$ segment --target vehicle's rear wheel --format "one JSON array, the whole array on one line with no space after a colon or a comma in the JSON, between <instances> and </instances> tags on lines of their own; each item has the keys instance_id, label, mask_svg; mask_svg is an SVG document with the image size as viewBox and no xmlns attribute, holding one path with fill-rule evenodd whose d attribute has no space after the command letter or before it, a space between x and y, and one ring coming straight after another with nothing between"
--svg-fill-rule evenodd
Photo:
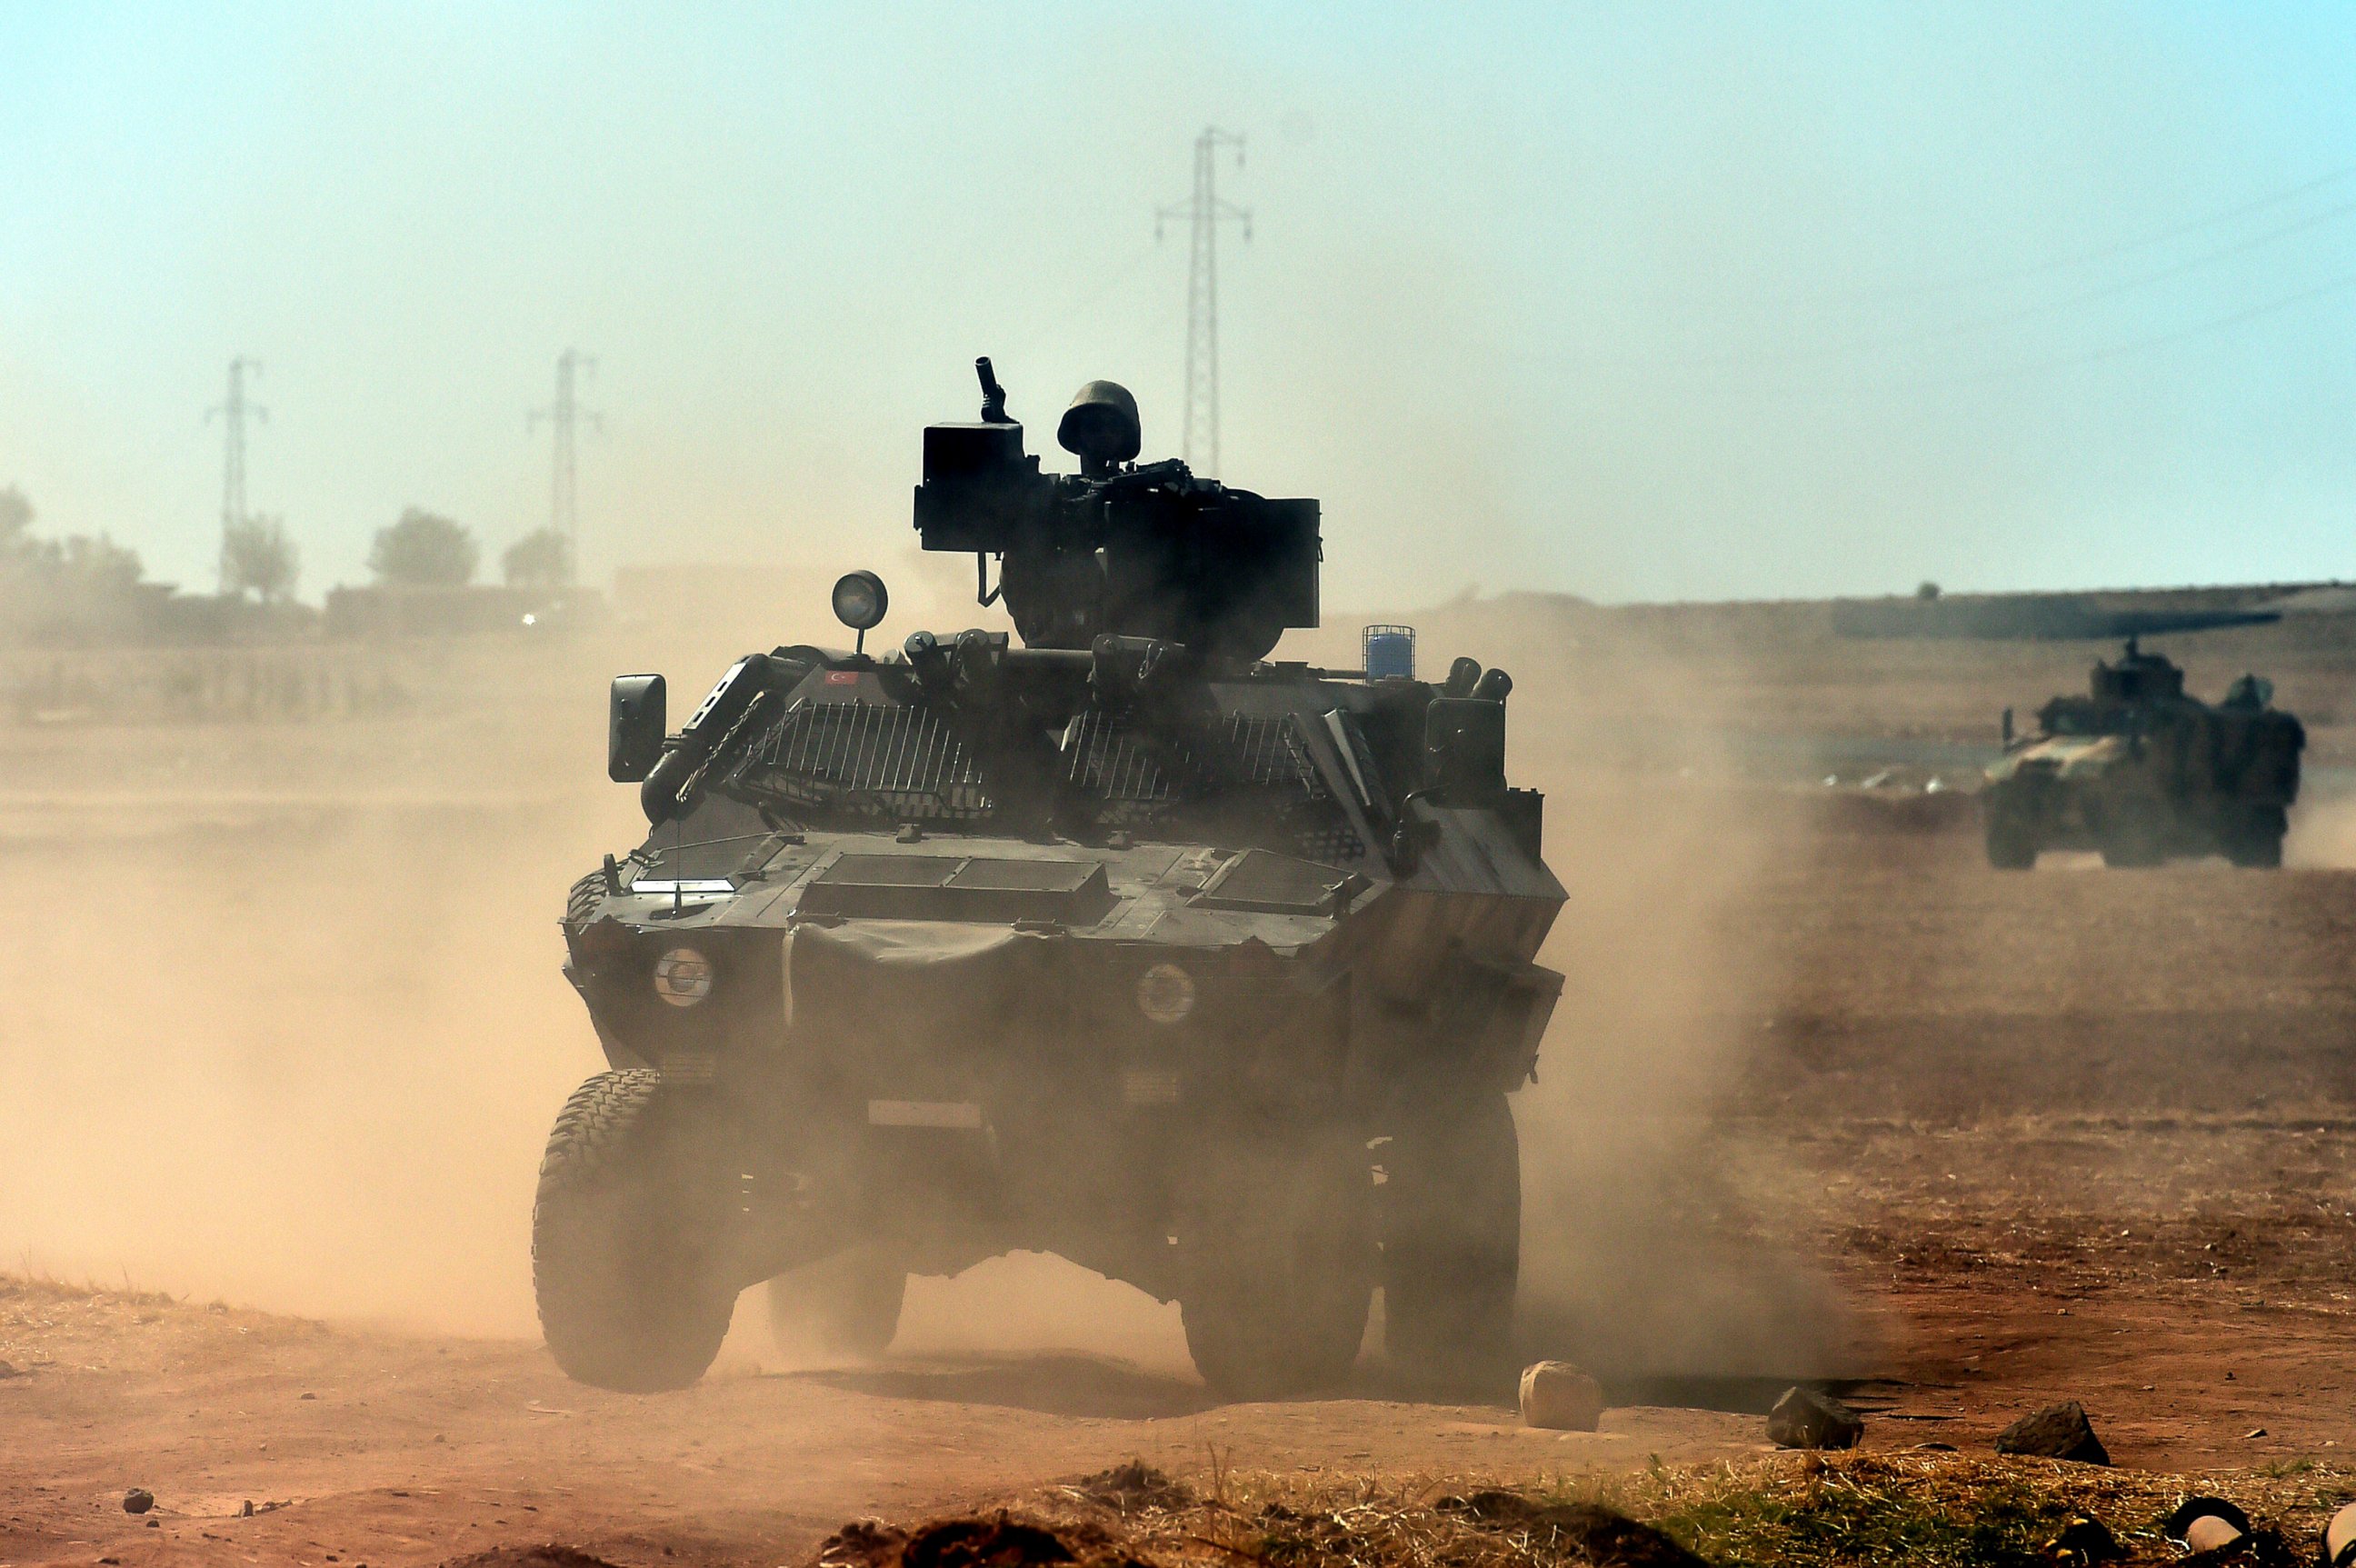
<instances>
[{"instance_id":1,"label":"vehicle's rear wheel","mask_svg":"<svg viewBox=\"0 0 2356 1568\"><path fill-rule=\"evenodd\" d=\"M1347 1377L1365 1334L1378 1260L1373 1219L1372 1163L1363 1137L1343 1128L1242 1130L1211 1141L1188 1165L1177 1214L1183 1325L1194 1364L1214 1391L1235 1400L1288 1398L1334 1385Z\"/></svg>"},{"instance_id":2,"label":"vehicle's rear wheel","mask_svg":"<svg viewBox=\"0 0 2356 1568\"><path fill-rule=\"evenodd\" d=\"M2153 867L2161 864L2166 857L2165 825L2157 808L2130 804L2116 804L2104 811L2097 834L2098 849L2106 866L2116 868Z\"/></svg>"},{"instance_id":3,"label":"vehicle's rear wheel","mask_svg":"<svg viewBox=\"0 0 2356 1568\"><path fill-rule=\"evenodd\" d=\"M1457 1106L1427 1108L1399 1127L1386 1149L1384 1273L1387 1354L1395 1369L1411 1380L1443 1389L1488 1394L1515 1372L1513 1326L1518 1273L1521 1198L1518 1135L1505 1094L1491 1093Z\"/></svg>"},{"instance_id":4,"label":"vehicle's rear wheel","mask_svg":"<svg viewBox=\"0 0 2356 1568\"><path fill-rule=\"evenodd\" d=\"M771 1331L780 1348L791 1353L812 1351L827 1355L879 1356L895 1335L903 1305L907 1275L897 1253L879 1243L856 1246L770 1279L766 1291Z\"/></svg>"},{"instance_id":5,"label":"vehicle's rear wheel","mask_svg":"<svg viewBox=\"0 0 2356 1568\"><path fill-rule=\"evenodd\" d=\"M737 1291L723 1272L726 1219L725 1161L715 1161L694 1108L666 1093L659 1073L646 1069L601 1073L581 1085L557 1118L542 1161L533 1217L533 1274L539 1314L548 1346L563 1371L579 1381L622 1391L649 1392L687 1387L709 1368L727 1331Z\"/></svg>"},{"instance_id":6,"label":"vehicle's rear wheel","mask_svg":"<svg viewBox=\"0 0 2356 1568\"><path fill-rule=\"evenodd\" d=\"M2282 865L2283 844L2287 827L2286 812L2280 807L2251 807L2231 819L2220 834L2222 851L2233 865L2274 869Z\"/></svg>"}]
</instances>

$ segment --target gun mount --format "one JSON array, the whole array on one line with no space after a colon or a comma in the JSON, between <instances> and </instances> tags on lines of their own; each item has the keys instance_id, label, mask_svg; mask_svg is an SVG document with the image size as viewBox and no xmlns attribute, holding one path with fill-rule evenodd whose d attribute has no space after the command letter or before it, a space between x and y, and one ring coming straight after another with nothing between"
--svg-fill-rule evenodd
<instances>
[{"instance_id":1,"label":"gun mount","mask_svg":"<svg viewBox=\"0 0 2356 1568\"><path fill-rule=\"evenodd\" d=\"M2122 704L2181 701L2185 697L2183 671L2163 655L2143 652L2137 637L2128 637L2124 653L2115 664L2099 660L2090 672L2090 697L2095 704Z\"/></svg>"},{"instance_id":2,"label":"gun mount","mask_svg":"<svg viewBox=\"0 0 2356 1568\"><path fill-rule=\"evenodd\" d=\"M925 550L975 553L980 603L1002 598L1023 642L1032 648L1086 650L1100 636L1141 637L1181 644L1212 663L1248 663L1268 654L1287 628L1316 627L1319 618L1320 507L1314 499L1269 499L1194 475L1182 460L1135 463L1142 440L1134 400L1123 387L1101 380L1084 386L1058 424L1059 444L1083 460L1080 475L1047 474L1024 448L1023 427L1006 413L1005 395L986 358L976 360L985 401L978 423L930 424L923 434L923 479L915 491L914 518ZM998 586L988 582L991 556L1000 560Z\"/></svg>"}]
</instances>

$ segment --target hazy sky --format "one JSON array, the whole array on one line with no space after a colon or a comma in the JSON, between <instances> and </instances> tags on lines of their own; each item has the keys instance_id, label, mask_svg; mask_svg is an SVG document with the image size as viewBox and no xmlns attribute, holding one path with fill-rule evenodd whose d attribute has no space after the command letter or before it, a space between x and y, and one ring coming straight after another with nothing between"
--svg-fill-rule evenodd
<instances>
[{"instance_id":1,"label":"hazy sky","mask_svg":"<svg viewBox=\"0 0 2356 1568\"><path fill-rule=\"evenodd\" d=\"M1252 241L1223 236L1224 478L1254 489L1325 498L1329 604L1416 604L1474 584L1633 598L2072 585L2356 575L2356 8L2342 5L1365 6L31 5L0 4L0 484L21 484L51 530L111 532L167 578L209 586L220 511L220 429L203 423L232 353L261 359L251 504L283 515L305 550L304 595L361 577L369 534L413 502L454 514L497 550L546 518L547 443L524 428L567 345L599 357L580 478L588 569L661 557L903 564L920 424L973 415L972 357L992 354L1039 450L1081 380L1121 379L1144 403L1149 455L1178 446L1184 321L1185 237L1155 243L1154 208L1186 195L1192 137L1211 123L1250 137L1222 193L1255 210Z\"/></svg>"}]
</instances>

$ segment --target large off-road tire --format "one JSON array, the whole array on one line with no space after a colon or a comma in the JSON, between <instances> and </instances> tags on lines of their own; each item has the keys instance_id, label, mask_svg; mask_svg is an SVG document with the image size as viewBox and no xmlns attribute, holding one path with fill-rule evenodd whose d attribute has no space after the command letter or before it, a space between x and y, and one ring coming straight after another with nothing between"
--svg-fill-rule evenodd
<instances>
[{"instance_id":1,"label":"large off-road tire","mask_svg":"<svg viewBox=\"0 0 2356 1568\"><path fill-rule=\"evenodd\" d=\"M598 1074L575 1091L554 1123L541 1170L533 1219L533 1273L539 1315L549 1348L562 1369L578 1381L621 1391L648 1392L689 1387L711 1366L729 1326L737 1291L721 1271L726 1211L725 1163L713 1160L692 1107L666 1093L658 1071L631 1069Z\"/></svg>"},{"instance_id":2,"label":"large off-road tire","mask_svg":"<svg viewBox=\"0 0 2356 1568\"><path fill-rule=\"evenodd\" d=\"M2233 865L2256 868L2277 868L2282 865L2283 845L2287 828L2286 812L2280 807L2250 807L2233 816L2220 832L2220 848Z\"/></svg>"},{"instance_id":3,"label":"large off-road tire","mask_svg":"<svg viewBox=\"0 0 2356 1568\"><path fill-rule=\"evenodd\" d=\"M1209 1141L1187 1165L1178 1208L1182 1321L1194 1364L1213 1391L1237 1401L1287 1398L1333 1387L1347 1378L1365 1335L1378 1261L1373 1208L1372 1162L1363 1136L1341 1128L1276 1127L1236 1132Z\"/></svg>"},{"instance_id":4,"label":"large off-road tire","mask_svg":"<svg viewBox=\"0 0 2356 1568\"><path fill-rule=\"evenodd\" d=\"M1986 853L1990 866L2003 870L2034 869L2041 848L2036 821L2029 812L1998 794L1987 799L1984 809Z\"/></svg>"},{"instance_id":5,"label":"large off-road tire","mask_svg":"<svg viewBox=\"0 0 2356 1568\"><path fill-rule=\"evenodd\" d=\"M2097 830L2097 845L2105 865L2114 868L2141 868L2160 865L2167 857L2165 824L2157 809L2120 803L2104 810Z\"/></svg>"},{"instance_id":6,"label":"large off-road tire","mask_svg":"<svg viewBox=\"0 0 2356 1568\"><path fill-rule=\"evenodd\" d=\"M789 1353L809 1352L871 1358L882 1354L896 1334L908 1275L897 1253L880 1244L857 1246L770 1279L766 1294L772 1335L780 1348Z\"/></svg>"},{"instance_id":7,"label":"large off-road tire","mask_svg":"<svg viewBox=\"0 0 2356 1568\"><path fill-rule=\"evenodd\" d=\"M1492 1395L1509 1384L1516 1366L1513 1333L1520 1246L1521 1188L1518 1136L1505 1094L1491 1093L1455 1106L1426 1108L1398 1127L1384 1153L1386 1352L1397 1374L1436 1390Z\"/></svg>"}]
</instances>

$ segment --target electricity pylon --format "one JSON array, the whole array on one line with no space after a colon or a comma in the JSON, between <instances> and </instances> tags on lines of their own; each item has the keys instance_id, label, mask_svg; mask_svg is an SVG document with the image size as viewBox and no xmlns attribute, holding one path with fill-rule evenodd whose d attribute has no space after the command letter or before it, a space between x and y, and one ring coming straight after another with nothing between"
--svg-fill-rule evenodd
<instances>
[{"instance_id":1,"label":"electricity pylon","mask_svg":"<svg viewBox=\"0 0 2356 1568\"><path fill-rule=\"evenodd\" d=\"M563 574L569 584L578 559L577 521L576 424L583 419L602 429L601 414L580 407L576 400L576 382L580 372L594 373L596 360L570 348L558 357L554 396L551 406L528 413L528 431L545 419L552 426L552 478L550 530L564 542Z\"/></svg>"},{"instance_id":2,"label":"electricity pylon","mask_svg":"<svg viewBox=\"0 0 2356 1568\"><path fill-rule=\"evenodd\" d=\"M1170 221L1185 221L1190 233L1189 296L1183 451L1189 467L1209 477L1219 468L1216 235L1221 222L1237 222L1247 242L1250 237L1250 211L1218 199L1215 183L1216 155L1222 147L1234 147L1237 167L1242 167L1245 136L1207 126L1194 141L1194 189L1188 201L1157 210L1157 241Z\"/></svg>"},{"instance_id":3,"label":"electricity pylon","mask_svg":"<svg viewBox=\"0 0 2356 1568\"><path fill-rule=\"evenodd\" d=\"M249 416L266 423L268 409L246 401L245 380L248 371L258 376L262 369L260 361L240 355L230 360L224 403L207 412L207 422L219 415L224 425L224 458L221 515L222 535L222 568L225 589L230 542L249 521L246 496L246 421Z\"/></svg>"}]
</instances>

